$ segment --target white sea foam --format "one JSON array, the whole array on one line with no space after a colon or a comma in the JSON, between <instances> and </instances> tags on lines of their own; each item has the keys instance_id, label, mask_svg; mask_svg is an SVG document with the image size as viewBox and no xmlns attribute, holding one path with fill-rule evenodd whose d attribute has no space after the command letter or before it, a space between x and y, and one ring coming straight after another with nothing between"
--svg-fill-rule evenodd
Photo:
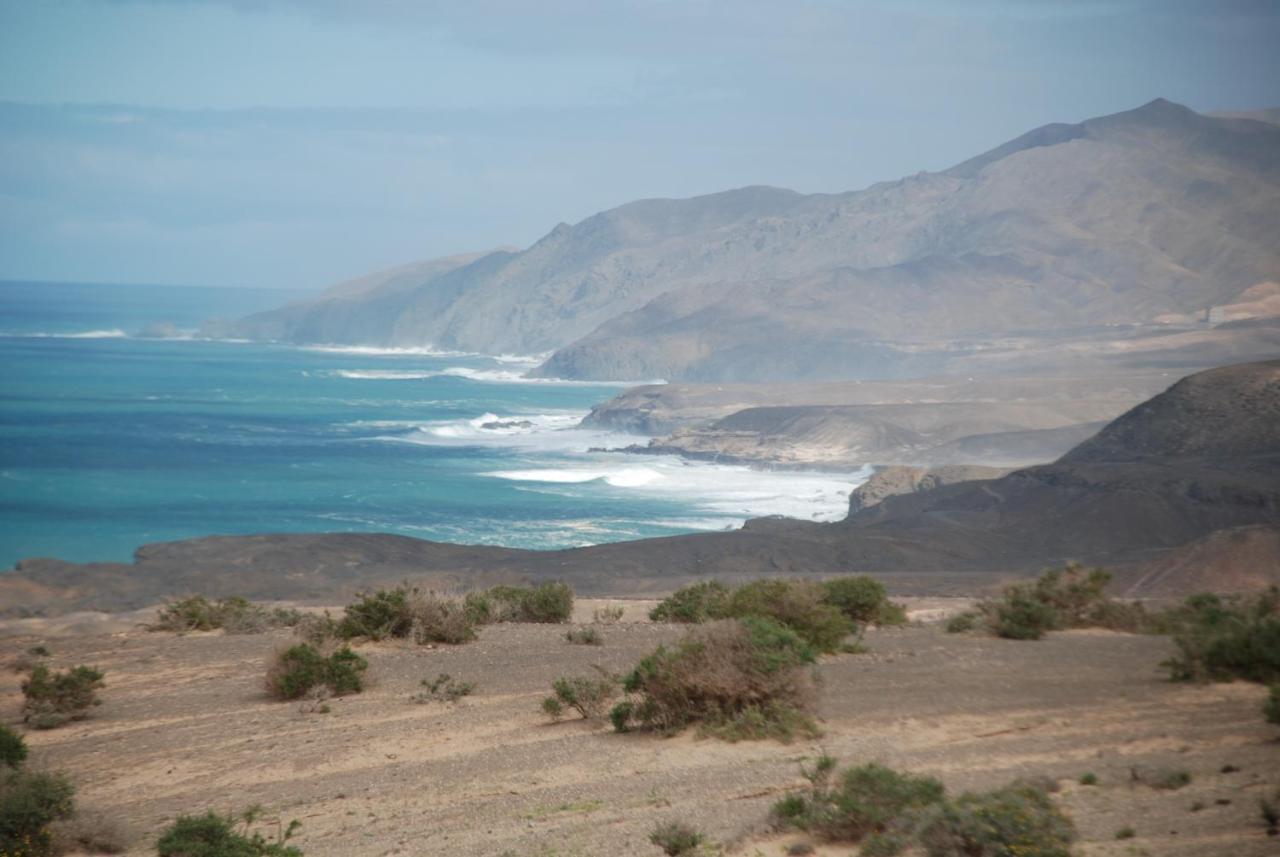
<instances>
[{"instance_id":1,"label":"white sea foam","mask_svg":"<svg viewBox=\"0 0 1280 857\"><path fill-rule=\"evenodd\" d=\"M15 338L44 338L67 339L96 339L127 338L126 332L118 328L105 329L71 332L20 332L0 334L6 337Z\"/></svg>"},{"instance_id":2,"label":"white sea foam","mask_svg":"<svg viewBox=\"0 0 1280 857\"><path fill-rule=\"evenodd\" d=\"M586 381L551 378L530 378L517 371L466 367L450 367L436 370L398 370L380 369L358 370L333 370L332 376L360 380L422 380L446 377L454 377L482 383L527 384L569 386L630 386L638 384L661 384L665 381L638 381L634 382L598 381Z\"/></svg>"},{"instance_id":3,"label":"white sea foam","mask_svg":"<svg viewBox=\"0 0 1280 857\"><path fill-rule=\"evenodd\" d=\"M437 349L431 346L405 347L390 347L351 345L304 345L298 347L302 350L315 352L372 356L439 357L457 358L462 357L483 357L484 355L468 352Z\"/></svg>"},{"instance_id":4,"label":"white sea foam","mask_svg":"<svg viewBox=\"0 0 1280 857\"><path fill-rule=\"evenodd\" d=\"M690 517L650 522L659 525L697 529L721 529L740 525L746 518L776 515L819 521L836 521L846 516L849 492L868 477L869 470L841 473L754 470L749 467L685 461L665 456L649 459L644 466L618 462L619 454L597 455L590 463L572 462L563 467L494 471L482 475L519 482L581 486L585 491L595 484L668 499L682 500L692 505L696 513Z\"/></svg>"}]
</instances>

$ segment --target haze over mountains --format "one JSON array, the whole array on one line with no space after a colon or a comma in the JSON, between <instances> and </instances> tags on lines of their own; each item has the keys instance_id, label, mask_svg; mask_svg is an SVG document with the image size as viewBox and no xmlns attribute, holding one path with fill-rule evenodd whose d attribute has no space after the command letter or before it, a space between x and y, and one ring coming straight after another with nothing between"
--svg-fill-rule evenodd
<instances>
[{"instance_id":1,"label":"haze over mountains","mask_svg":"<svg viewBox=\"0 0 1280 857\"><path fill-rule=\"evenodd\" d=\"M1259 119L1207 116L1158 99L1140 108L1075 124L1047 125L943 172L921 174L848 193L804 195L776 188L752 187L684 200L645 200L620 206L572 226L561 224L528 249L438 260L373 276L308 301L211 329L209 333L294 342L434 347L497 354L554 352L537 374L583 379L729 381L906 377L946 371L1002 370L1001 357L1012 351L1060 355L1070 346L1145 352L1188 347L1223 351L1202 365L1260 355L1280 341L1274 326L1226 331L1225 341L1248 338L1248 345L1170 341L1168 331L1187 332L1211 306L1252 306L1234 318L1270 315L1280 279L1280 126Z\"/></svg>"}]
</instances>

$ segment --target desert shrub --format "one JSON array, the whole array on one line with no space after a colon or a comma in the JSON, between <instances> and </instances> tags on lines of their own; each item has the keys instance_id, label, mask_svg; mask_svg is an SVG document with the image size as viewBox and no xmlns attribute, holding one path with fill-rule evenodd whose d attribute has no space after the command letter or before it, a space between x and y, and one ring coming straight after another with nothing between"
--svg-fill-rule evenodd
<instances>
[{"instance_id":1,"label":"desert shrub","mask_svg":"<svg viewBox=\"0 0 1280 857\"><path fill-rule=\"evenodd\" d=\"M978 613L973 611L966 611L955 615L950 618L945 625L945 629L947 633L964 633L974 630L978 625L980 617Z\"/></svg>"},{"instance_id":2,"label":"desert shrub","mask_svg":"<svg viewBox=\"0 0 1280 857\"><path fill-rule=\"evenodd\" d=\"M24 721L39 729L53 728L72 720L83 719L91 708L101 704L96 692L104 687L103 674L99 669L81 665L64 672L52 673L46 665L40 664L33 668L27 680L22 683L22 690L25 697Z\"/></svg>"},{"instance_id":3,"label":"desert shrub","mask_svg":"<svg viewBox=\"0 0 1280 857\"><path fill-rule=\"evenodd\" d=\"M6 726L0 724L0 771L4 768L17 768L21 767L28 755L28 749L22 736Z\"/></svg>"},{"instance_id":4,"label":"desert shrub","mask_svg":"<svg viewBox=\"0 0 1280 857\"><path fill-rule=\"evenodd\" d=\"M417 644L438 643L459 644L471 641L476 637L475 626L462 602L442 598L432 593L421 594L415 593L409 598L411 621L411 635Z\"/></svg>"},{"instance_id":5,"label":"desert shrub","mask_svg":"<svg viewBox=\"0 0 1280 857\"><path fill-rule=\"evenodd\" d=\"M839 610L824 601L825 592L821 585L806 581L795 581L773 578L754 581L733 590L725 609L726 618L761 617L771 619L791 629L819 652L836 652L842 640L855 630L854 623Z\"/></svg>"},{"instance_id":6,"label":"desert shrub","mask_svg":"<svg viewBox=\"0 0 1280 857\"><path fill-rule=\"evenodd\" d=\"M888 600L884 586L879 581L867 576L845 576L822 582L824 602L838 609L860 629L870 626L901 625L906 623L905 608Z\"/></svg>"},{"instance_id":7,"label":"desert shrub","mask_svg":"<svg viewBox=\"0 0 1280 857\"><path fill-rule=\"evenodd\" d=\"M475 683L456 680L446 673L441 673L433 680L422 679L421 685L425 690L412 696L410 700L420 703L439 701L450 703L456 702L463 697L471 694L475 688Z\"/></svg>"},{"instance_id":8,"label":"desert shrub","mask_svg":"<svg viewBox=\"0 0 1280 857\"><path fill-rule=\"evenodd\" d=\"M1270 796L1259 797L1259 811L1265 825L1267 834L1271 836L1280 835L1280 789L1276 789Z\"/></svg>"},{"instance_id":9,"label":"desert shrub","mask_svg":"<svg viewBox=\"0 0 1280 857\"><path fill-rule=\"evenodd\" d=\"M95 855L106 854L120 854L127 851L131 837L129 831L121 821L101 811L85 811L77 809L74 815L55 821L50 828L53 845L53 853L77 852Z\"/></svg>"},{"instance_id":10,"label":"desert shrub","mask_svg":"<svg viewBox=\"0 0 1280 857\"><path fill-rule=\"evenodd\" d=\"M363 676L368 666L368 662L345 645L326 656L310 644L302 643L277 652L269 665L266 677L266 688L273 697L283 700L300 699L313 688L325 686L335 696L360 692L363 688Z\"/></svg>"},{"instance_id":11,"label":"desert shrub","mask_svg":"<svg viewBox=\"0 0 1280 857\"><path fill-rule=\"evenodd\" d=\"M1173 641L1178 650L1176 655L1163 663L1173 680L1227 680L1236 678L1265 683L1280 682L1280 593L1274 587L1254 599L1224 598L1211 594L1202 594L1189 597L1179 610L1173 611L1168 621L1175 625Z\"/></svg>"},{"instance_id":12,"label":"desert shrub","mask_svg":"<svg viewBox=\"0 0 1280 857\"><path fill-rule=\"evenodd\" d=\"M1011 587L1006 592L1002 601L996 605L994 616L994 630L997 635L1006 639L1025 640L1038 640L1048 631L1059 627L1056 614L1050 605L1036 599L1030 591L1023 587Z\"/></svg>"},{"instance_id":13,"label":"desert shrub","mask_svg":"<svg viewBox=\"0 0 1280 857\"><path fill-rule=\"evenodd\" d=\"M1268 723L1280 724L1280 683L1270 688L1269 695L1264 703L1263 708L1264 716Z\"/></svg>"},{"instance_id":14,"label":"desert shrub","mask_svg":"<svg viewBox=\"0 0 1280 857\"><path fill-rule=\"evenodd\" d=\"M322 615L316 614L302 614L297 622L293 627L294 634L314 646L321 646L338 637L338 622L334 620L327 610Z\"/></svg>"},{"instance_id":15,"label":"desert shrub","mask_svg":"<svg viewBox=\"0 0 1280 857\"><path fill-rule=\"evenodd\" d=\"M610 719L620 732L634 727L672 732L697 721L705 732L729 738L775 737L786 741L798 734L815 734L816 728L807 714L814 697L813 648L793 630L772 620L753 616L737 620L718 621L693 629L672 648L661 647L641 661L622 681L628 698L615 706Z\"/></svg>"},{"instance_id":16,"label":"desert shrub","mask_svg":"<svg viewBox=\"0 0 1280 857\"><path fill-rule=\"evenodd\" d=\"M574 598L573 591L567 584L555 582L545 582L534 586L520 586L502 585L469 594L465 601L466 608L473 621L478 624L509 622L562 623L571 619Z\"/></svg>"},{"instance_id":17,"label":"desert shrub","mask_svg":"<svg viewBox=\"0 0 1280 857\"><path fill-rule=\"evenodd\" d=\"M568 708L577 711L583 719L598 719L604 715L609 703L619 694L618 679L597 667L598 676L559 677L552 683L553 695L543 699L542 709L550 718L558 720Z\"/></svg>"},{"instance_id":18,"label":"desert shrub","mask_svg":"<svg viewBox=\"0 0 1280 857\"><path fill-rule=\"evenodd\" d=\"M919 840L930 857L1071 857L1071 844L1075 837L1074 826L1069 818L1058 809L1045 791L1032 786L1017 784L985 793L966 794L952 801L941 802L926 812L919 825Z\"/></svg>"},{"instance_id":19,"label":"desert shrub","mask_svg":"<svg viewBox=\"0 0 1280 857\"><path fill-rule=\"evenodd\" d=\"M1098 777L1093 772L1087 772L1079 778L1079 784L1086 786L1094 786L1098 784Z\"/></svg>"},{"instance_id":20,"label":"desert shrub","mask_svg":"<svg viewBox=\"0 0 1280 857\"><path fill-rule=\"evenodd\" d=\"M660 825L650 832L649 838L650 842L659 847L668 857L681 857L694 854L705 840L705 836L687 824L676 822L670 822Z\"/></svg>"},{"instance_id":21,"label":"desert shrub","mask_svg":"<svg viewBox=\"0 0 1280 857\"><path fill-rule=\"evenodd\" d=\"M7 857L43 857L52 853L53 840L51 826L55 821L72 816L74 810L73 796L74 789L68 780L60 774L36 773L14 769L0 773L0 855Z\"/></svg>"},{"instance_id":22,"label":"desert shrub","mask_svg":"<svg viewBox=\"0 0 1280 857\"><path fill-rule=\"evenodd\" d=\"M694 624L727 617L727 606L731 590L725 585L715 580L696 583L676 590L673 594L659 603L649 614L651 620L658 622L666 622Z\"/></svg>"},{"instance_id":23,"label":"desert shrub","mask_svg":"<svg viewBox=\"0 0 1280 857\"><path fill-rule=\"evenodd\" d=\"M344 617L337 623L337 636L343 639L362 637L377 641L387 638L403 638L409 636L413 628L413 616L409 599L418 591L403 584L391 589L359 594L357 600L344 608Z\"/></svg>"},{"instance_id":24,"label":"desert shrub","mask_svg":"<svg viewBox=\"0 0 1280 857\"><path fill-rule=\"evenodd\" d=\"M570 630L566 632L565 637L570 643L582 645L601 645L603 642L603 636L593 628L585 627Z\"/></svg>"},{"instance_id":25,"label":"desert shrub","mask_svg":"<svg viewBox=\"0 0 1280 857\"><path fill-rule=\"evenodd\" d=\"M227 598L211 601L203 596L197 595L171 602L158 610L157 621L144 627L150 631L163 631L184 632L223 629L228 633L261 633L277 627L293 627L303 615L299 611L289 608L268 608L239 597Z\"/></svg>"},{"instance_id":26,"label":"desert shrub","mask_svg":"<svg viewBox=\"0 0 1280 857\"><path fill-rule=\"evenodd\" d=\"M1154 789L1171 791L1180 789L1190 784L1192 777L1188 771L1180 769L1157 768L1144 770L1135 769L1131 771L1132 779Z\"/></svg>"},{"instance_id":27,"label":"desert shrub","mask_svg":"<svg viewBox=\"0 0 1280 857\"><path fill-rule=\"evenodd\" d=\"M615 624L621 620L626 609L621 605L610 605L610 606L599 608L593 611L593 622L600 624Z\"/></svg>"},{"instance_id":28,"label":"desert shrub","mask_svg":"<svg viewBox=\"0 0 1280 857\"><path fill-rule=\"evenodd\" d=\"M295 820L286 827L278 830L273 840L266 839L261 833L251 832L250 827L258 817L256 808L245 813L238 819L227 818L211 812L201 816L181 816L162 834L156 844L158 857L303 857L303 851L286 843L301 825Z\"/></svg>"},{"instance_id":29,"label":"desert shrub","mask_svg":"<svg viewBox=\"0 0 1280 857\"><path fill-rule=\"evenodd\" d=\"M790 795L774 804L772 815L778 827L795 827L829 840L857 842L874 835L882 840L868 845L872 852L895 853L889 844L908 835L902 820L912 813L943 800L945 791L941 783L931 778L903 774L874 763L847 769L833 782L836 760L828 756L821 756L813 770L803 770L810 783L807 793Z\"/></svg>"}]
</instances>

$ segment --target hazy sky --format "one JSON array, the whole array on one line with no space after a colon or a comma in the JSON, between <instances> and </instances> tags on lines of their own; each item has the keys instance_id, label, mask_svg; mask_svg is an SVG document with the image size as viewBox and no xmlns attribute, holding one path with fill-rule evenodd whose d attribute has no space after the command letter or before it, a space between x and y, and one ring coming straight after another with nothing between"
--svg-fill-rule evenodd
<instances>
[{"instance_id":1,"label":"hazy sky","mask_svg":"<svg viewBox=\"0 0 1280 857\"><path fill-rule=\"evenodd\" d=\"M684 0L349 0L0 1L0 278L313 287L406 261L506 244L527 245L554 226L636 198L692 195L755 183L833 192L951 165L1042 123L1080 119L1134 107L1160 95L1203 111L1280 105L1280 1L1085 0L1079 2L782 0L775 2Z\"/></svg>"}]
</instances>

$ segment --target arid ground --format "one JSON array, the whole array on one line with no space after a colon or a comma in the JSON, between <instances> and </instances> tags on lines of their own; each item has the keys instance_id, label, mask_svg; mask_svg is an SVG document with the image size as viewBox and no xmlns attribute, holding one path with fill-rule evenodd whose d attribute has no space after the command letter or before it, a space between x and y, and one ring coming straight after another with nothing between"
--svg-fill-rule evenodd
<instances>
[{"instance_id":1,"label":"arid ground","mask_svg":"<svg viewBox=\"0 0 1280 857\"><path fill-rule=\"evenodd\" d=\"M262 688L267 655L292 639L287 630L252 636L149 633L133 626L145 613L95 623L78 619L16 620L0 626L0 645L15 656L34 644L48 646L55 668L87 663L106 670L104 703L90 718L51 731L27 731L33 766L66 770L78 784L79 804L125 826L132 854L151 854L158 833L178 814L236 810L262 803L271 816L304 824L294 841L311 857L366 855L658 855L647 834L660 821L687 820L730 854L779 855L804 836L769 832L768 807L786 790L800 787L799 764L824 750L846 763L873 761L941 778L952 791L993 787L1018 777L1049 777L1061 784L1056 799L1077 821L1080 855L1271 855L1280 848L1264 831L1257 800L1280 786L1280 730L1262 720L1263 687L1245 683L1194 685L1169 683L1158 665L1172 650L1168 638L1095 631L1058 632L1037 643L944 633L936 619L963 603L943 598L911 601L912 626L869 633L870 653L822 659L821 739L788 744L613 733L606 723L546 720L538 706L555 677L589 672L593 663L620 672L683 629L646 620L651 602L578 601L576 615L585 622L605 603L627 604L622 622L601 627L603 646L572 645L564 639L565 625L486 625L475 643L431 648L400 642L362 645L373 685L363 693L330 701L330 713L307 713L300 704L271 701ZM410 701L421 680L441 673L477 683L475 693L455 703ZM19 673L0 672L0 720L20 721ZM1174 791L1155 790L1134 778L1160 769L1186 770L1191 784ZM857 850L819 844L818 854L854 854ZM1077 783L1085 772L1097 774L1097 787ZM1136 836L1117 841L1116 832L1128 826Z\"/></svg>"}]
</instances>

